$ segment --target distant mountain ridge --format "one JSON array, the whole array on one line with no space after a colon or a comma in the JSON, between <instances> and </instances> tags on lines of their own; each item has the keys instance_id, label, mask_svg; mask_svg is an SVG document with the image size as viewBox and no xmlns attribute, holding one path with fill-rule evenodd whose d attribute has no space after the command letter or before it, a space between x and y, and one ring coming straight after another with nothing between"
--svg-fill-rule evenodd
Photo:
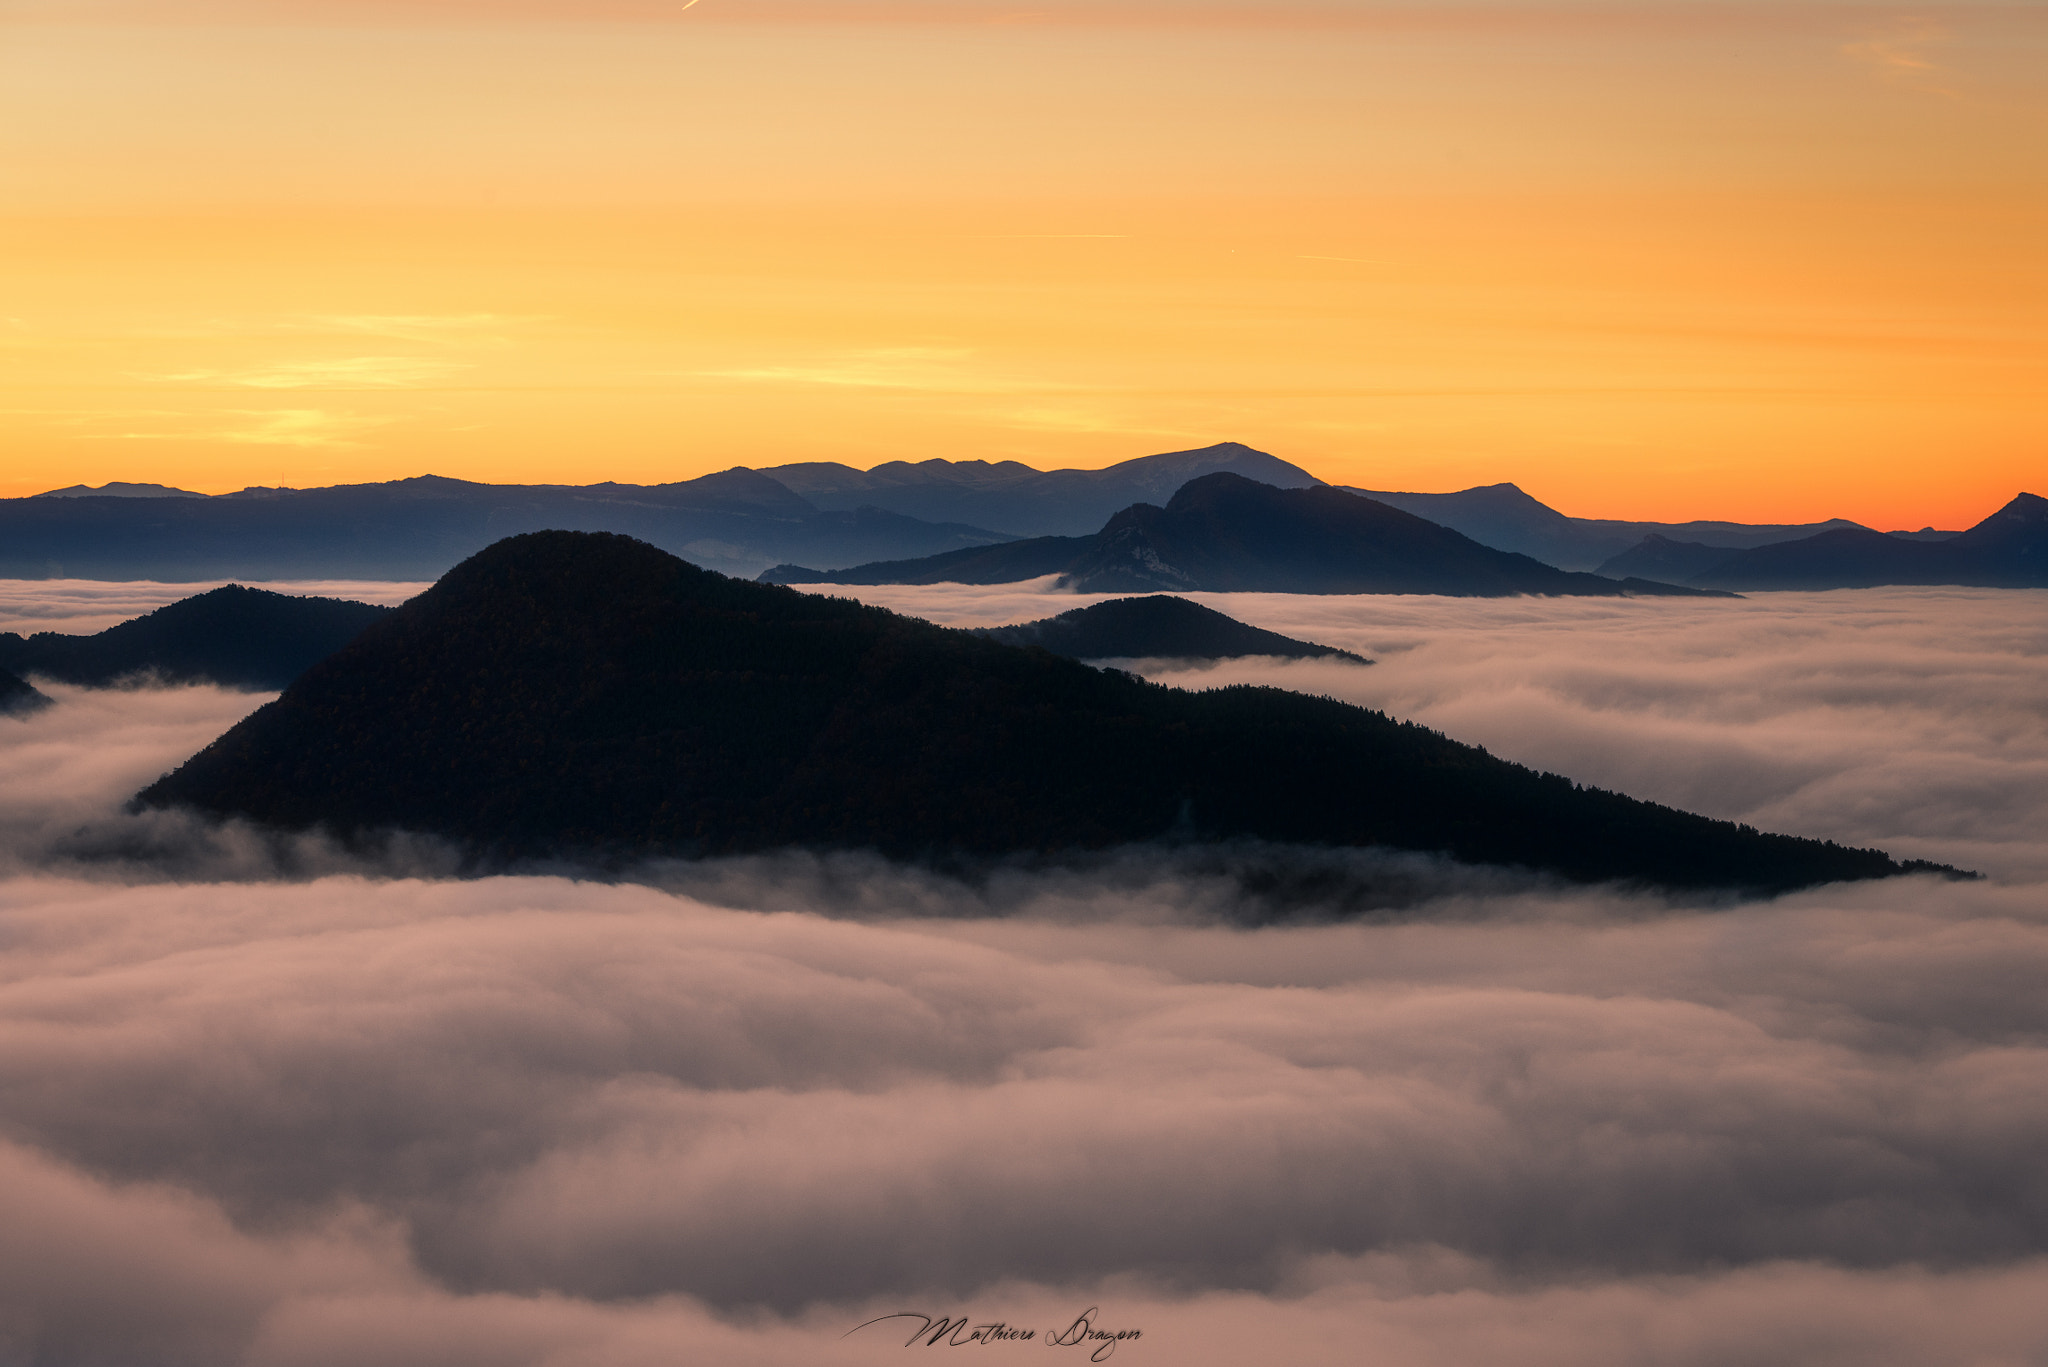
<instances>
[{"instance_id":1,"label":"distant mountain ridge","mask_svg":"<svg viewBox=\"0 0 2048 1367\"><path fill-rule=\"evenodd\" d=\"M205 683L250 690L281 690L313 663L338 649L393 609L349 600L293 595L229 585L165 606L92 635L0 633L0 668L74 684L102 687L142 675L164 683Z\"/></svg>"},{"instance_id":2,"label":"distant mountain ridge","mask_svg":"<svg viewBox=\"0 0 2048 1367\"><path fill-rule=\"evenodd\" d=\"M430 579L504 535L541 529L606 530L636 535L700 563L750 572L800 553L836 563L997 543L1012 538L976 527L931 523L877 509L822 512L772 478L737 468L670 485L487 485L435 476L310 490L250 489L214 498L110 498L101 496L0 500L0 577L183 580Z\"/></svg>"},{"instance_id":3,"label":"distant mountain ridge","mask_svg":"<svg viewBox=\"0 0 2048 1367\"><path fill-rule=\"evenodd\" d=\"M824 462L769 467L763 470L824 509L874 506L929 520L965 522L1006 531L1022 537L1087 535L1122 508L1141 502L1164 502L1192 478L1225 471L1282 488L1312 487L1322 482L1304 469L1238 442L1221 442L1207 447L1136 458L1096 470L1070 469L1040 471L1017 462L954 461L888 462L863 473L845 465Z\"/></svg>"},{"instance_id":4,"label":"distant mountain ridge","mask_svg":"<svg viewBox=\"0 0 2048 1367\"><path fill-rule=\"evenodd\" d=\"M530 859L623 860L782 848L855 848L926 861L1106 848L1136 840L1249 838L1313 845L1385 845L1542 870L1572 879L1772 890L1911 871L1882 853L1759 832L1573 784L1359 707L1281 690L1241 686L1193 694L839 599L728 579L619 535L547 532L497 542L324 661L135 800L140 807L184 806L286 829L323 828L345 838L395 828L448 837L483 871Z\"/></svg>"},{"instance_id":5,"label":"distant mountain ridge","mask_svg":"<svg viewBox=\"0 0 2048 1367\"><path fill-rule=\"evenodd\" d=\"M1086 593L1176 592L1400 593L1493 596L1524 594L1619 596L1630 594L1695 596L1702 591L1642 580L1621 581L1560 570L1526 556L1493 549L1438 524L1351 492L1326 486L1280 489L1225 471L1185 483L1163 507L1140 503L1117 512L1093 538L1042 538L915 561L862 566L837 574L781 565L761 576L767 582L921 583L940 582L996 583L1059 574L1058 587Z\"/></svg>"},{"instance_id":6,"label":"distant mountain ridge","mask_svg":"<svg viewBox=\"0 0 2048 1367\"><path fill-rule=\"evenodd\" d=\"M1606 572L1602 565L1653 535L1669 541L1742 549L1860 525L1839 518L1811 524L1751 524L1711 521L1676 523L1575 518L1549 507L1509 482L1446 493L1418 493L1342 488L1444 525L1493 548L1521 553L1566 570Z\"/></svg>"},{"instance_id":7,"label":"distant mountain ridge","mask_svg":"<svg viewBox=\"0 0 2048 1367\"><path fill-rule=\"evenodd\" d=\"M1034 535L1079 522L1091 529L1111 512L1141 498L1167 496L1188 478L1218 469L1251 470L1284 483L1315 484L1304 470L1234 442L1143 457L1098 470L1037 471L1013 462L891 462L866 473L827 463L782 466L767 472L740 467L667 485L490 485L429 475L382 483L311 489L251 488L213 498L151 485L75 486L26 499L0 500L0 577L187 580L344 578L430 579L503 536L534 530L612 531L634 536L710 568L750 575L781 561L839 567L1012 542L1018 535L958 516L985 511Z\"/></svg>"},{"instance_id":8,"label":"distant mountain ridge","mask_svg":"<svg viewBox=\"0 0 2048 1367\"><path fill-rule=\"evenodd\" d=\"M1139 505L1163 506L1191 480L1223 472L1289 491L1327 487L1309 471L1236 441L1142 457L1094 470L1038 470L1015 461L890 461L865 471L829 461L734 469L668 484L490 485L435 476L315 489L251 488L213 497L158 484L75 485L22 499L0 499L0 577L189 580L342 578L427 580L502 536L544 529L620 531L725 573L846 582L1007 582L1062 572L1113 515ZM1669 581L1705 574L1733 561L1714 556L1865 529L1840 518L1810 524L1662 523L1567 517L1508 482L1441 494L1345 489L1457 532L1474 542L1572 572ZM2031 562L1964 542L1940 556L1896 555L1866 537L1850 537L1778 560L1747 560L1746 587L1938 582L2021 587L2039 582ZM1884 534L1899 543L1957 544L1961 534L1925 529ZM1702 578L1694 587L1729 587L1739 581Z\"/></svg>"},{"instance_id":9,"label":"distant mountain ridge","mask_svg":"<svg viewBox=\"0 0 2048 1367\"><path fill-rule=\"evenodd\" d=\"M1727 547L1674 540L1652 533L1628 550L1602 563L1596 572L1609 577L1637 576L1682 584L1730 559L1736 552Z\"/></svg>"},{"instance_id":10,"label":"distant mountain ridge","mask_svg":"<svg viewBox=\"0 0 2048 1367\"><path fill-rule=\"evenodd\" d=\"M206 498L210 496L204 494L153 483L134 483L114 481L95 488L81 484L44 492L30 497L38 498Z\"/></svg>"},{"instance_id":11,"label":"distant mountain ridge","mask_svg":"<svg viewBox=\"0 0 2048 1367\"><path fill-rule=\"evenodd\" d=\"M1837 529L1811 537L1731 553L1686 578L1691 585L1748 590L1828 589L1891 586L2048 587L2048 499L2023 492L1978 524L1954 536L1934 541L1904 538L1857 527Z\"/></svg>"}]
</instances>

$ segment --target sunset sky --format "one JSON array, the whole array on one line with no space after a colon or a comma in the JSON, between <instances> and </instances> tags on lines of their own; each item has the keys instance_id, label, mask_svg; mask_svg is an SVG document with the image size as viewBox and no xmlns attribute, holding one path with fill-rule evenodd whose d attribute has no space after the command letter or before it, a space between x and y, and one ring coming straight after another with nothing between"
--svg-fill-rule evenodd
<instances>
[{"instance_id":1,"label":"sunset sky","mask_svg":"<svg viewBox=\"0 0 2048 1367\"><path fill-rule=\"evenodd\" d=\"M1968 526L2024 487L2048 494L2048 12L2040 5L1369 3L1364 0L904 0L598 0L0 0L0 497L116 479L215 491L439 474L500 482L670 481L740 464L974 457L1082 467L1232 438L1348 484L1433 491L1508 480L1572 515Z\"/></svg>"}]
</instances>

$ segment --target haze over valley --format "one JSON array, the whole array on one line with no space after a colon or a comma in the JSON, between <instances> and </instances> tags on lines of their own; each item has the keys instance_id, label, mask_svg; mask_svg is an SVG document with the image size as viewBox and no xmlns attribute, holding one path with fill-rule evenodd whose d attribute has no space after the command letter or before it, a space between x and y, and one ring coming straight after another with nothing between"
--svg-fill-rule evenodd
<instances>
[{"instance_id":1,"label":"haze over valley","mask_svg":"<svg viewBox=\"0 0 2048 1367\"><path fill-rule=\"evenodd\" d=\"M1823 1361L1957 1364L2028 1353L2048 1335L2038 1292L2048 1229L2033 1173L2048 1126L2032 1104L2048 1054L2038 975L2048 964L2048 721L2038 689L2048 621L2040 591L1903 589L1698 600L1193 595L1244 623L1374 660L1120 661L1187 686L1263 681L1385 708L1511 759L1726 820L1981 869L1979 883L1924 876L1830 885L1768 901L1570 885L1390 851L1303 853L1250 844L1134 847L950 873L849 852L648 863L602 881L533 874L462 880L456 853L419 837L350 845L122 805L270 696L198 686L95 689L42 680L53 706L0 726L0 829L5 831L5 1198L6 1314L10 1348L58 1363L103 1360L144 1341L161 1363L290 1364L421 1357L455 1341L471 1363L894 1362L903 1341L844 1331L907 1308L1055 1329L1094 1305L1129 1361L1462 1364L1491 1351L1524 1362L1639 1363L1642 1338L1683 1365L1762 1357L1794 1337ZM867 599L958 627L1033 620L1079 600L1032 585L859 588ZM0 591L0 629L86 629L147 599L147 587L11 582ZM1379 888L1331 923L1314 888Z\"/></svg>"}]
</instances>

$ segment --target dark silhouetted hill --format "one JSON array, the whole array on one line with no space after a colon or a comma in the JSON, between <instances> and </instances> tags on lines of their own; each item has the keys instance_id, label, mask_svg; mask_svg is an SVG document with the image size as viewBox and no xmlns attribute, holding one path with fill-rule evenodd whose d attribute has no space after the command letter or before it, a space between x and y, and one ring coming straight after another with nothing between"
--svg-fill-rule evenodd
<instances>
[{"instance_id":1,"label":"dark silhouetted hill","mask_svg":"<svg viewBox=\"0 0 2048 1367\"><path fill-rule=\"evenodd\" d=\"M0 669L0 716L19 717L49 705L50 699L23 679L4 669Z\"/></svg>"},{"instance_id":2,"label":"dark silhouetted hill","mask_svg":"<svg viewBox=\"0 0 2048 1367\"><path fill-rule=\"evenodd\" d=\"M1281 459L1233 441L1197 449L1146 456L1095 470L1040 471L1017 462L956 461L890 462L864 472L841 464L824 462L772 467L765 471L825 510L870 506L933 521L969 523L1026 536L1082 536L1093 532L1118 510L1138 502L1165 502L1188 480L1223 470L1280 487L1306 487L1321 483L1308 472Z\"/></svg>"},{"instance_id":3,"label":"dark silhouetted hill","mask_svg":"<svg viewBox=\"0 0 2048 1367\"><path fill-rule=\"evenodd\" d=\"M1036 646L1054 653L1080 659L1156 658L1213 660L1251 656L1290 658L1335 658L1366 665L1372 662L1352 652L1302 641L1246 624L1208 607L1166 594L1106 601L1033 622L978 630L978 634L1012 646Z\"/></svg>"},{"instance_id":4,"label":"dark silhouetted hill","mask_svg":"<svg viewBox=\"0 0 2048 1367\"><path fill-rule=\"evenodd\" d=\"M1092 849L1169 837L1241 837L1332 846L1383 845L1553 871L1568 878L1767 890L1902 872L1884 853L1773 835L1578 786L1363 708L1265 687L1189 693L842 600L728 579L621 536L543 532L498 543L371 628L136 799L141 806L183 805L291 829L412 829L457 840L483 869L523 857L620 859L650 854L697 855L788 847L865 848L921 860Z\"/></svg>"},{"instance_id":5,"label":"dark silhouetted hill","mask_svg":"<svg viewBox=\"0 0 2048 1367\"><path fill-rule=\"evenodd\" d=\"M1705 520L1676 523L1574 518L1547 506L1509 482L1448 493L1417 493L1355 489L1347 490L1450 527L1487 546L1523 554L1566 570L1593 570L1653 535L1672 541L1737 550L1804 537L1828 530L1859 525L1841 519L1809 524L1750 524Z\"/></svg>"},{"instance_id":6,"label":"dark silhouetted hill","mask_svg":"<svg viewBox=\"0 0 2048 1367\"><path fill-rule=\"evenodd\" d=\"M393 609L353 601L288 595L233 584L182 600L88 637L44 632L26 638L10 633L0 634L0 667L80 685L105 686L133 676L149 675L168 683L210 683L251 690L280 690L316 661L334 652Z\"/></svg>"},{"instance_id":7,"label":"dark silhouetted hill","mask_svg":"<svg viewBox=\"0 0 2048 1367\"><path fill-rule=\"evenodd\" d=\"M1933 541L1904 538L1861 528L1847 528L1729 555L1717 564L1689 578L1696 585L1748 590L1845 588L1891 586L2048 587L2048 500L2023 492L1984 521L1952 537Z\"/></svg>"}]
</instances>

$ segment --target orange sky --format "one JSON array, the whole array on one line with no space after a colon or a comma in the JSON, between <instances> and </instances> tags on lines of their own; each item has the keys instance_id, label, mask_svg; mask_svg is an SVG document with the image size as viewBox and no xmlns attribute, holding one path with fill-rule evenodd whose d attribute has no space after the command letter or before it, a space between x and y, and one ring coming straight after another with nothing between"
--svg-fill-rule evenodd
<instances>
[{"instance_id":1,"label":"orange sky","mask_svg":"<svg viewBox=\"0 0 2048 1367\"><path fill-rule=\"evenodd\" d=\"M703 1L688 9L654 0L330 0L326 3L16 0L0 11L0 496L119 478L210 490L440 474L499 481L670 480L736 464L978 457L1081 467L1227 438L1265 448L1338 482L1422 490L1509 480L1574 515L1968 525L2024 486L2048 494L2048 18L2041 6L1260 4Z\"/></svg>"}]
</instances>

